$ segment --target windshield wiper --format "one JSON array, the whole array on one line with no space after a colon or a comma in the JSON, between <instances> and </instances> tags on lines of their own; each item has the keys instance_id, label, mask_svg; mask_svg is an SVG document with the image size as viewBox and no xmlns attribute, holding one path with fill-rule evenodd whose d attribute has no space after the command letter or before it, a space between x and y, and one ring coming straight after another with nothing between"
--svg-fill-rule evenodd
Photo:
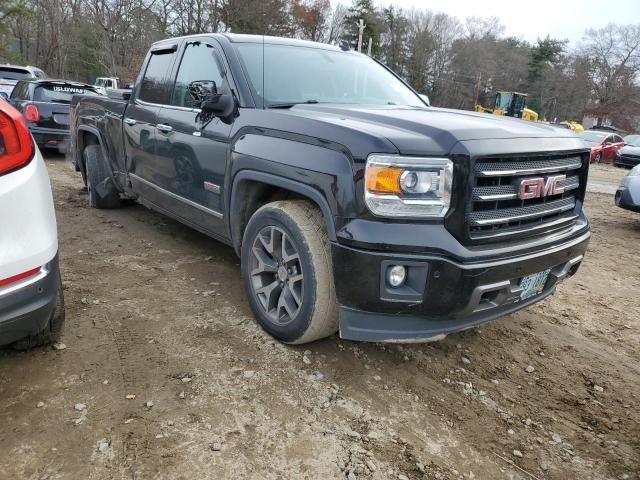
<instances>
[{"instance_id":1,"label":"windshield wiper","mask_svg":"<svg viewBox=\"0 0 640 480\"><path fill-rule=\"evenodd\" d=\"M320 103L316 100L311 99L304 101L298 102L280 103L276 103L270 104L266 107L272 109L284 109L291 108L296 105L301 104L316 104Z\"/></svg>"}]
</instances>

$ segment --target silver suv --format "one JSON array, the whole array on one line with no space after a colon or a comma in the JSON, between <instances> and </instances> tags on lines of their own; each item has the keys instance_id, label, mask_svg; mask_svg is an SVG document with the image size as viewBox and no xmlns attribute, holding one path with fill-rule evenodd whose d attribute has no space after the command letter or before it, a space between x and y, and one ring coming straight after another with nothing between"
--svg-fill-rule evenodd
<instances>
[{"instance_id":1,"label":"silver suv","mask_svg":"<svg viewBox=\"0 0 640 480\"><path fill-rule=\"evenodd\" d=\"M36 67L30 66L24 66L5 64L0 64L0 95L5 96L8 98L19 80L34 78L47 78L47 74L42 70Z\"/></svg>"}]
</instances>

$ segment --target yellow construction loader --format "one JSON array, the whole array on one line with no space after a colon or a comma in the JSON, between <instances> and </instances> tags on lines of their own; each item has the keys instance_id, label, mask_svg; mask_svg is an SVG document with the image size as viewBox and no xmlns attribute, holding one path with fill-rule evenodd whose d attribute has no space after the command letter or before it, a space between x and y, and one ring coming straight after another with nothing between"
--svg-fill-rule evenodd
<instances>
[{"instance_id":1,"label":"yellow construction loader","mask_svg":"<svg viewBox=\"0 0 640 480\"><path fill-rule=\"evenodd\" d=\"M527 108L526 104L527 94L518 92L508 91L498 91L495 98L495 103L493 109L486 108L479 104L476 104L475 111L483 113L488 113L496 115L510 116L530 121L540 121L537 112ZM580 123L572 120L566 120L555 125L560 125L573 131L578 134L585 130Z\"/></svg>"},{"instance_id":2,"label":"yellow construction loader","mask_svg":"<svg viewBox=\"0 0 640 480\"><path fill-rule=\"evenodd\" d=\"M513 117L531 121L538 121L538 113L526 107L527 94L510 91L497 91L495 99L494 108L492 109L486 108L479 104L476 104L475 108L476 112L491 113L495 115L500 115Z\"/></svg>"},{"instance_id":3,"label":"yellow construction loader","mask_svg":"<svg viewBox=\"0 0 640 480\"><path fill-rule=\"evenodd\" d=\"M581 133L585 130L583 126L579 123L576 121L571 120L568 120L560 122L561 125L565 125L565 126L573 131L577 134Z\"/></svg>"}]
</instances>

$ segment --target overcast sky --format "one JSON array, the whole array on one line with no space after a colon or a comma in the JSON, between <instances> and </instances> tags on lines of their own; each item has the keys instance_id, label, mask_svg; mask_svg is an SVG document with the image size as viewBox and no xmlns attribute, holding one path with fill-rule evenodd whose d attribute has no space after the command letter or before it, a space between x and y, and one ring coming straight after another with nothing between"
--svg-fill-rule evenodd
<instances>
[{"instance_id":1,"label":"overcast sky","mask_svg":"<svg viewBox=\"0 0 640 480\"><path fill-rule=\"evenodd\" d=\"M518 37L533 42L539 37L545 37L548 33L552 38L569 39L573 47L580 40L584 31L588 28L599 28L611 22L623 24L640 23L640 0L470 0L373 0L378 5L394 4L406 8L414 7L444 12L464 20L467 16L498 16L506 28L506 35ZM343 3L350 4L349 0Z\"/></svg>"}]
</instances>

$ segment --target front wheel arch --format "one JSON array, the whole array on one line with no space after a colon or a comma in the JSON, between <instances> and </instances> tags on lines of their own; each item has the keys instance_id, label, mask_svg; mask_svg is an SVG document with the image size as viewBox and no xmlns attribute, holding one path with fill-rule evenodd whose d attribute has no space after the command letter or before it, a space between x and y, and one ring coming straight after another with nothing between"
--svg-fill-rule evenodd
<instances>
[{"instance_id":1,"label":"front wheel arch","mask_svg":"<svg viewBox=\"0 0 640 480\"><path fill-rule=\"evenodd\" d=\"M299 182L260 171L242 170L233 179L229 209L228 226L233 246L237 254L240 255L243 234L246 225L254 212L267 203L290 195L296 198L306 199L316 205L321 211L326 228L328 239L332 242L336 240L335 216L323 194L314 188ZM256 186L260 186L263 191L264 195L251 198L251 192L257 191ZM247 202L248 197L252 199Z\"/></svg>"}]
</instances>

